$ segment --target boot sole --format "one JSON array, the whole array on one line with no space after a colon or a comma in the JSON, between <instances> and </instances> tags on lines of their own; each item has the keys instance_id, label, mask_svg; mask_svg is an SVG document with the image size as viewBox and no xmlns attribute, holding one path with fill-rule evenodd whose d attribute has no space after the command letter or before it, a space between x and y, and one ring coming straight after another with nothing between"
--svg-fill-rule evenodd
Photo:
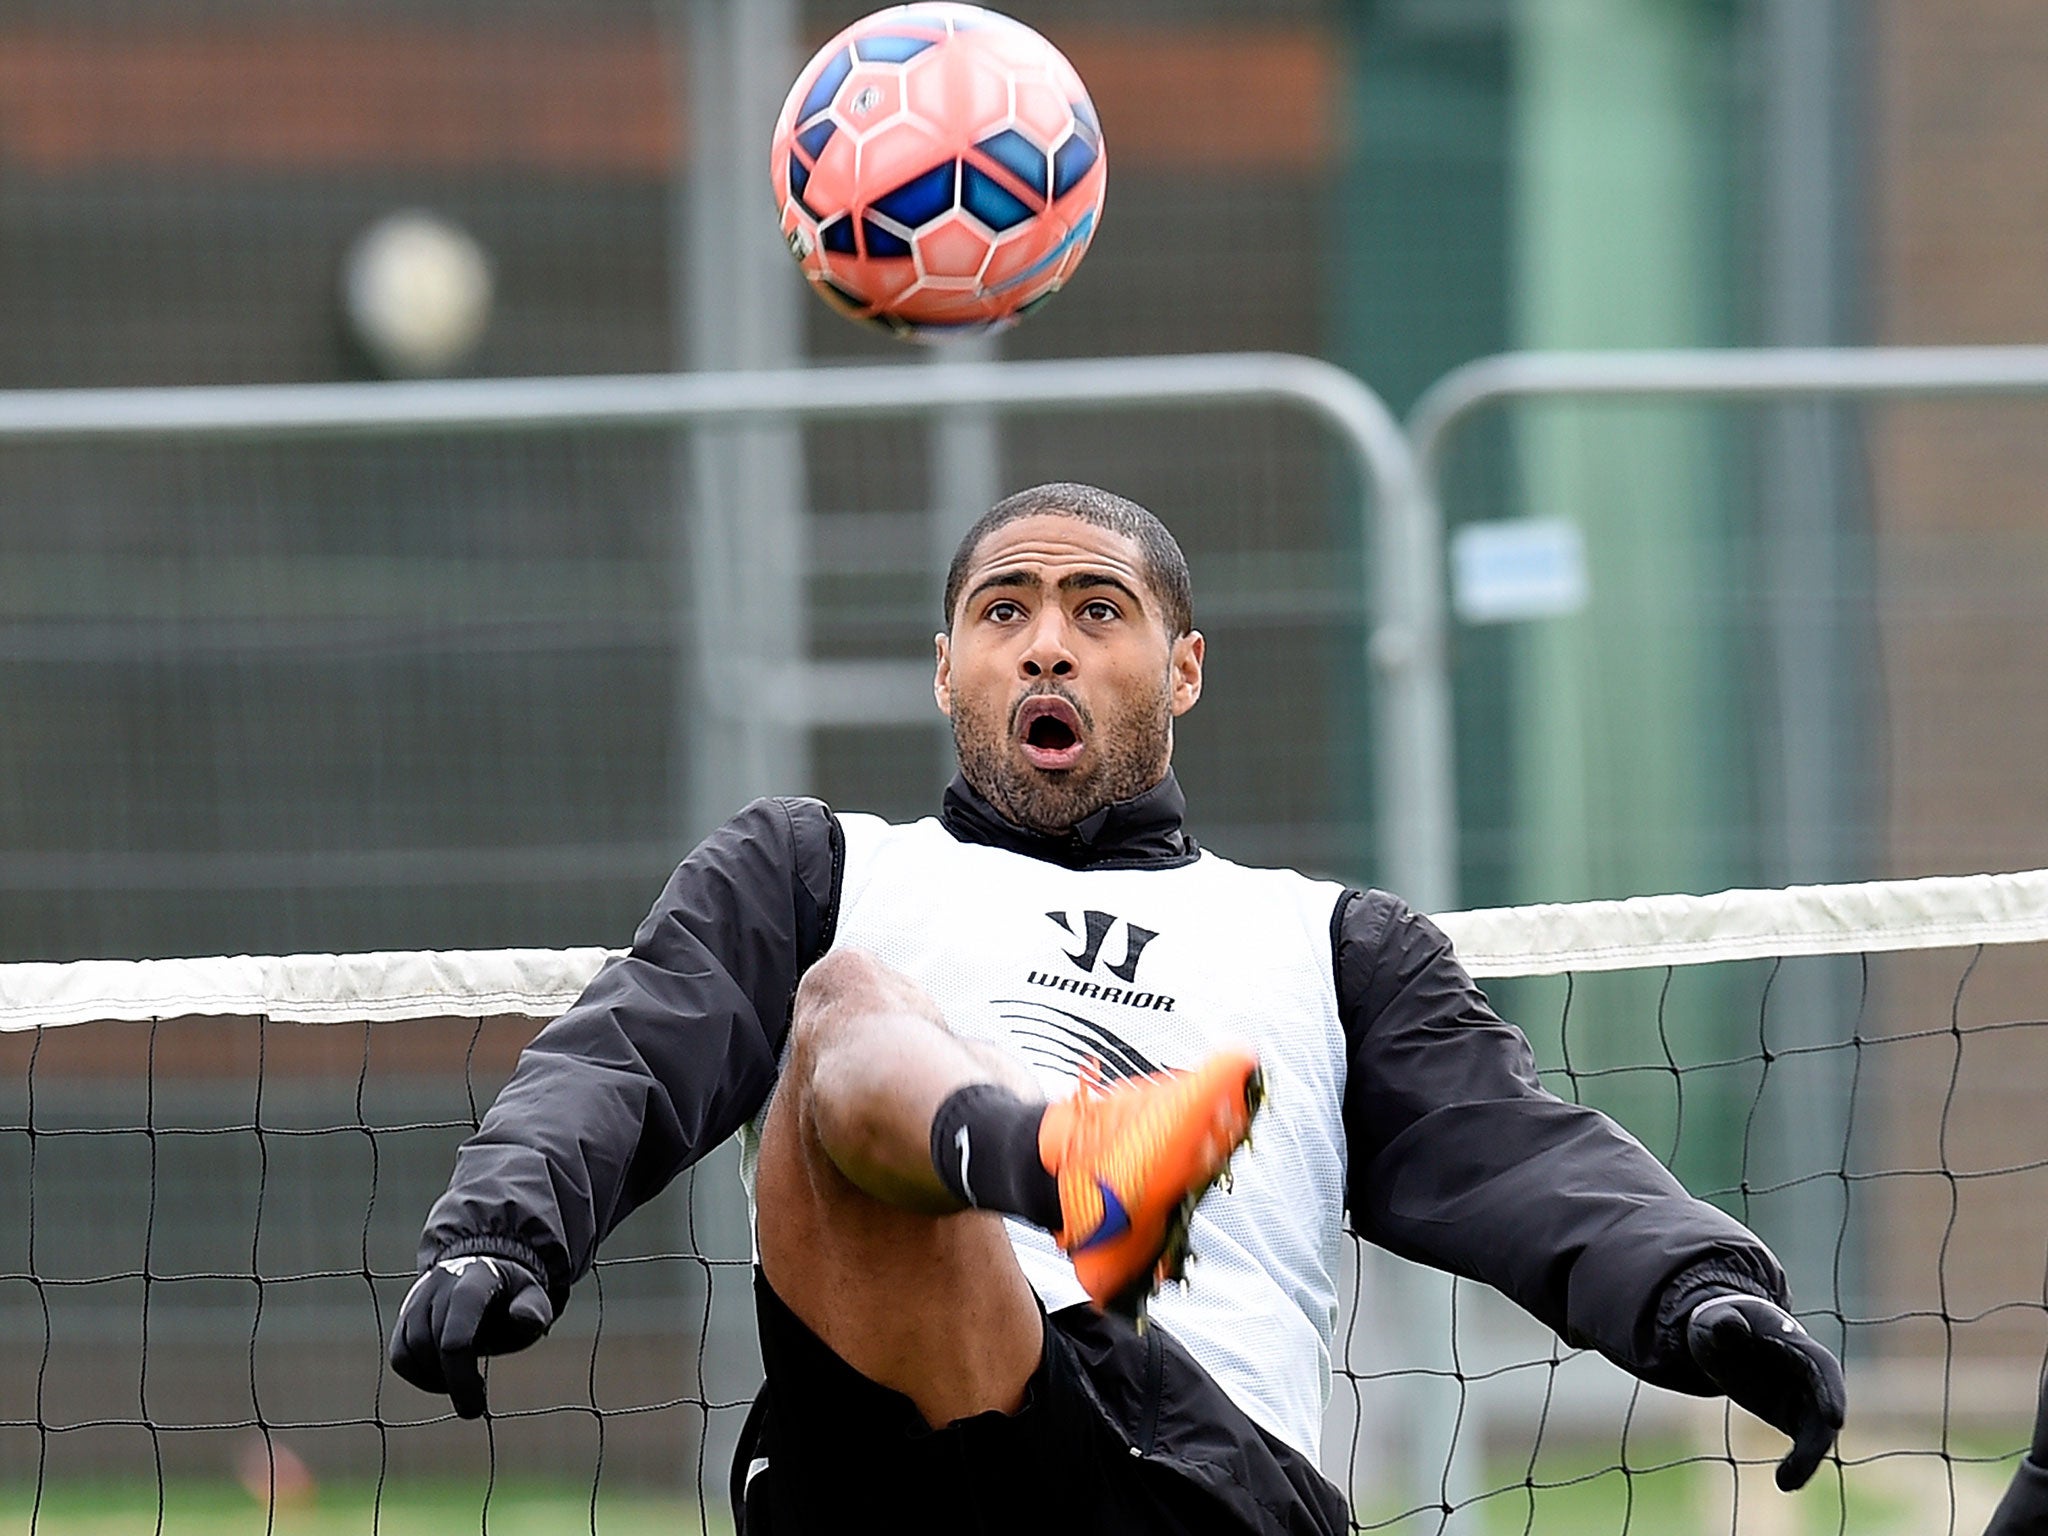
<instances>
[{"instance_id":1,"label":"boot sole","mask_svg":"<svg viewBox=\"0 0 2048 1536\"><path fill-rule=\"evenodd\" d=\"M1128 1319L1141 1333L1146 1325L1149 1300L1163 1283L1181 1281L1193 1256L1189 1240L1193 1215L1200 1202L1228 1173L1230 1160L1227 1156L1200 1187L1191 1189L1177 1205L1169 1217L1160 1255L1127 1287L1110 1298L1103 1310ZM1246 1131L1231 1155L1250 1144L1250 1128L1267 1097L1263 1067L1255 1067L1245 1083Z\"/></svg>"}]
</instances>

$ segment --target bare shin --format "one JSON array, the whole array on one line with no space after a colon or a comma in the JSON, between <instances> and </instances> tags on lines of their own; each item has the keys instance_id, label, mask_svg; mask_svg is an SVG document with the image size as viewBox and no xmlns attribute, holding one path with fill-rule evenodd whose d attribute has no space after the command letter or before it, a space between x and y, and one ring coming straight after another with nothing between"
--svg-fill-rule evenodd
<instances>
[{"instance_id":1,"label":"bare shin","mask_svg":"<svg viewBox=\"0 0 2048 1536\"><path fill-rule=\"evenodd\" d=\"M963 1209L930 1165L931 1120L948 1095L971 1083L997 1081L1031 1097L1040 1092L1027 1066L1007 1053L952 1036L935 1001L910 979L860 952L830 954L806 975L794 1003L790 1052L764 1130L757 1180L758 1238L764 1272L786 1304L854 1369L910 1397L932 1424L992 1408L1013 1410L1042 1349L1041 1319L998 1215Z\"/></svg>"}]
</instances>

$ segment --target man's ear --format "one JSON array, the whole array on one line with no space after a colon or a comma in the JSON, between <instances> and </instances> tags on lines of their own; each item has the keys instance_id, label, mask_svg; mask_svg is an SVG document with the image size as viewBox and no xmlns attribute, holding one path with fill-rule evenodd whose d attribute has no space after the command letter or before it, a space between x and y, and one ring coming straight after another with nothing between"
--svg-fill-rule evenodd
<instances>
[{"instance_id":1,"label":"man's ear","mask_svg":"<svg viewBox=\"0 0 2048 1536\"><path fill-rule=\"evenodd\" d=\"M943 630L935 635L935 646L936 662L933 690L936 703L942 714L951 717L950 663L949 636Z\"/></svg>"},{"instance_id":2,"label":"man's ear","mask_svg":"<svg viewBox=\"0 0 2048 1536\"><path fill-rule=\"evenodd\" d=\"M1203 660L1205 652L1205 639L1199 631L1190 631L1174 640L1170 662L1171 688L1171 712L1176 717L1185 713L1194 706L1201 694Z\"/></svg>"}]
</instances>

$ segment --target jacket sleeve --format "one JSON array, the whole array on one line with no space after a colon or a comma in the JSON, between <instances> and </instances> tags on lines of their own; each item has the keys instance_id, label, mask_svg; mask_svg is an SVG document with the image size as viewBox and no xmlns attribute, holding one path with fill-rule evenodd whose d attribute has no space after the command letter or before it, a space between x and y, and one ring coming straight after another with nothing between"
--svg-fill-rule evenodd
<instances>
[{"instance_id":1,"label":"jacket sleeve","mask_svg":"<svg viewBox=\"0 0 2048 1536\"><path fill-rule=\"evenodd\" d=\"M1348 1148L1348 1204L1357 1233L1401 1256L1493 1285L1577 1347L1592 1348L1651 1383L1701 1395L1716 1393L1684 1347L1684 1324L1692 1303L1716 1292L1740 1289L1787 1304L1784 1274L1766 1246L1734 1218L1689 1195L1649 1151L1601 1112L1562 1101L1541 1086L1527 1038L1501 1018L1458 962L1443 931L1390 895L1347 892L1333 919L1337 985L1349 1059L1343 1110Z\"/></svg>"},{"instance_id":2,"label":"jacket sleeve","mask_svg":"<svg viewBox=\"0 0 2048 1536\"><path fill-rule=\"evenodd\" d=\"M750 805L699 845L675 871L626 955L609 961L570 1009L536 1035L477 1130L460 1148L449 1188L430 1211L419 1247L420 1267L464 1253L494 1253L527 1262L542 1276L558 1312L604 1239L628 1214L752 1118L774 1084L796 983L831 941L843 847L838 821L816 800L763 799Z\"/></svg>"}]
</instances>

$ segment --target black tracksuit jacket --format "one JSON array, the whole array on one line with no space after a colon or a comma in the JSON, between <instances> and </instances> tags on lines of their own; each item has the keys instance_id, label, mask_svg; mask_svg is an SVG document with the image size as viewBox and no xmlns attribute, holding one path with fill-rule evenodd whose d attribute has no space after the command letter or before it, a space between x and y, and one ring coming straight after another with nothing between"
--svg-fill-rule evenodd
<instances>
[{"instance_id":1,"label":"black tracksuit jacket","mask_svg":"<svg viewBox=\"0 0 2048 1536\"><path fill-rule=\"evenodd\" d=\"M1347 1210L1355 1232L1399 1255L1494 1285L1574 1345L1594 1349L1651 1383L1706 1396L1715 1390L1691 1360L1682 1336L1689 1307L1713 1292L1740 1290L1788 1303L1783 1273L1766 1246L1732 1217L1688 1195L1656 1159L1599 1112L1562 1101L1542 1087L1525 1036L1501 1020L1435 925L1386 892L1346 891L1331 916L1334 976L1346 1041ZM449 1189L432 1209L419 1248L420 1266L467 1253L492 1253L528 1262L544 1279L558 1312L604 1238L633 1210L756 1115L774 1085L798 979L833 943L843 845L834 815L815 799L761 799L712 834L680 864L624 957L609 961L570 1010L538 1033L475 1134L461 1147ZM947 790L940 819L952 835L1075 868L1176 866L1196 856L1172 775L1141 796L1101 810L1064 837L1044 837L1009 824L959 778Z\"/></svg>"}]
</instances>

